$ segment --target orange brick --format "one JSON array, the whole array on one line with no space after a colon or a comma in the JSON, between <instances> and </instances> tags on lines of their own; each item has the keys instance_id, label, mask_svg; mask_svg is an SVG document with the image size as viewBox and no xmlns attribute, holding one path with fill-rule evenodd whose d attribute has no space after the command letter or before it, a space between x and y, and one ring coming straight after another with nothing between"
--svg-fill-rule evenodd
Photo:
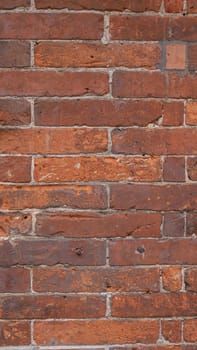
<instances>
[{"instance_id":1,"label":"orange brick","mask_svg":"<svg viewBox=\"0 0 197 350\"><path fill-rule=\"evenodd\" d=\"M175 292L179 291L182 287L182 280L181 271L181 267L177 266L173 266L169 267L164 267L162 270L163 288L168 291Z\"/></svg>"},{"instance_id":2,"label":"orange brick","mask_svg":"<svg viewBox=\"0 0 197 350\"><path fill-rule=\"evenodd\" d=\"M186 49L185 45L181 44L170 44L166 46L166 68L169 69L180 70L184 70L186 67Z\"/></svg>"},{"instance_id":3,"label":"orange brick","mask_svg":"<svg viewBox=\"0 0 197 350\"><path fill-rule=\"evenodd\" d=\"M181 342L181 324L180 320L162 320L162 324L161 322L162 328L162 334L165 339L166 340L172 343L177 343Z\"/></svg>"},{"instance_id":4,"label":"orange brick","mask_svg":"<svg viewBox=\"0 0 197 350\"><path fill-rule=\"evenodd\" d=\"M197 125L197 102L189 102L187 103L186 116L186 123L189 125Z\"/></svg>"}]
</instances>

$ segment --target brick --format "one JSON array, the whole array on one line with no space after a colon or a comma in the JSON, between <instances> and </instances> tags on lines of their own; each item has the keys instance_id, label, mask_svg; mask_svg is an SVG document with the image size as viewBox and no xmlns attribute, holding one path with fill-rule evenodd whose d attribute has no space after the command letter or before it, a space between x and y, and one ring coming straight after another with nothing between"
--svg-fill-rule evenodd
<instances>
[{"instance_id":1,"label":"brick","mask_svg":"<svg viewBox=\"0 0 197 350\"><path fill-rule=\"evenodd\" d=\"M117 43L105 45L99 44L91 44L68 42L39 42L35 47L35 65L39 67L119 67L123 66L131 68L139 68L154 69L160 64L161 58L161 50L159 46L154 44L121 44Z\"/></svg>"},{"instance_id":2,"label":"brick","mask_svg":"<svg viewBox=\"0 0 197 350\"><path fill-rule=\"evenodd\" d=\"M162 320L161 324L162 326L162 334L166 341L168 341L172 343L180 343L181 341L181 324L180 320Z\"/></svg>"},{"instance_id":3,"label":"brick","mask_svg":"<svg viewBox=\"0 0 197 350\"><path fill-rule=\"evenodd\" d=\"M186 290L192 292L197 292L197 268L189 268L185 270L185 282Z\"/></svg>"},{"instance_id":4,"label":"brick","mask_svg":"<svg viewBox=\"0 0 197 350\"><path fill-rule=\"evenodd\" d=\"M30 43L26 42L18 41L1 41L0 44L0 49L1 53L0 60L0 67L13 67L17 68L26 67L30 66Z\"/></svg>"},{"instance_id":5,"label":"brick","mask_svg":"<svg viewBox=\"0 0 197 350\"><path fill-rule=\"evenodd\" d=\"M114 241L110 243L110 265L114 266L117 265L123 266L130 265L139 265L162 264L168 265L171 264L175 265L188 264L196 264L197 262L196 252L197 240L187 239L183 239L159 240L149 239L145 240L141 239L142 240L122 240Z\"/></svg>"},{"instance_id":6,"label":"brick","mask_svg":"<svg viewBox=\"0 0 197 350\"><path fill-rule=\"evenodd\" d=\"M1 333L0 342L0 346L17 346L28 345L32 342L31 341L30 322L21 321L17 322L11 321L1 321L0 324L0 335Z\"/></svg>"},{"instance_id":7,"label":"brick","mask_svg":"<svg viewBox=\"0 0 197 350\"><path fill-rule=\"evenodd\" d=\"M79 292L90 293L95 292L99 293L104 292L148 292L146 291L154 292L158 292L160 288L160 273L159 268L134 268L128 267L130 268L123 268L119 269L115 268L101 268L103 269L95 268L88 269L86 268L74 268L70 269L56 268L44 269L42 268L34 269L33 274L33 289L37 292L43 292L75 293Z\"/></svg>"},{"instance_id":8,"label":"brick","mask_svg":"<svg viewBox=\"0 0 197 350\"><path fill-rule=\"evenodd\" d=\"M50 213L37 215L36 220L36 235L44 237L52 237L61 236L69 238L74 237L96 237L100 238L115 237L125 237L129 236L136 237L160 237L161 215L154 213L114 213L110 214L104 213L105 214L99 213L72 212L70 213Z\"/></svg>"},{"instance_id":9,"label":"brick","mask_svg":"<svg viewBox=\"0 0 197 350\"><path fill-rule=\"evenodd\" d=\"M188 13L195 14L197 13L197 0L188 0L187 3L187 9Z\"/></svg>"},{"instance_id":10,"label":"brick","mask_svg":"<svg viewBox=\"0 0 197 350\"><path fill-rule=\"evenodd\" d=\"M186 46L183 44L170 44L166 46L166 67L167 69L184 70L186 67Z\"/></svg>"},{"instance_id":11,"label":"brick","mask_svg":"<svg viewBox=\"0 0 197 350\"><path fill-rule=\"evenodd\" d=\"M98 320L94 321L64 321L60 322L55 321L49 322L35 322L34 333L34 338L37 345L50 345L51 338L55 339L55 344L62 345L69 345L73 344L88 345L117 344L134 343L153 343L157 341L159 330L159 322L156 320L145 320L127 321L105 320Z\"/></svg>"},{"instance_id":12,"label":"brick","mask_svg":"<svg viewBox=\"0 0 197 350\"><path fill-rule=\"evenodd\" d=\"M185 74L181 76L176 73L149 72L119 71L118 70L114 72L113 77L112 91L113 97L136 98L164 97L169 98L197 98L197 93L194 91L197 87L197 82L195 74Z\"/></svg>"},{"instance_id":13,"label":"brick","mask_svg":"<svg viewBox=\"0 0 197 350\"><path fill-rule=\"evenodd\" d=\"M162 124L164 126L179 126L183 125L184 115L184 103L179 101L174 101L172 102L168 102L164 103L163 121Z\"/></svg>"},{"instance_id":14,"label":"brick","mask_svg":"<svg viewBox=\"0 0 197 350\"><path fill-rule=\"evenodd\" d=\"M142 182L161 181L161 163L160 158L128 157L92 157L79 157L47 158L39 158L35 160L35 180L38 182L55 182L78 181L135 181Z\"/></svg>"},{"instance_id":15,"label":"brick","mask_svg":"<svg viewBox=\"0 0 197 350\"><path fill-rule=\"evenodd\" d=\"M1 71L0 74L1 83L0 92L0 96L73 96L90 94L93 95L105 95L108 91L108 74L100 72L73 72L39 71L16 71Z\"/></svg>"},{"instance_id":16,"label":"brick","mask_svg":"<svg viewBox=\"0 0 197 350\"><path fill-rule=\"evenodd\" d=\"M190 180L195 181L197 180L197 157L191 157L193 158L188 158L187 162L187 166L188 176Z\"/></svg>"},{"instance_id":17,"label":"brick","mask_svg":"<svg viewBox=\"0 0 197 350\"><path fill-rule=\"evenodd\" d=\"M168 13L179 13L183 11L184 1L182 0L165 0L164 3L165 11Z\"/></svg>"},{"instance_id":18,"label":"brick","mask_svg":"<svg viewBox=\"0 0 197 350\"><path fill-rule=\"evenodd\" d=\"M174 212L170 213L164 213L163 233L164 236L169 237L182 237L184 236L185 218L183 213L176 212L172 213Z\"/></svg>"},{"instance_id":19,"label":"brick","mask_svg":"<svg viewBox=\"0 0 197 350\"><path fill-rule=\"evenodd\" d=\"M189 125L197 125L197 102L189 102L187 103L186 114L186 123Z\"/></svg>"},{"instance_id":20,"label":"brick","mask_svg":"<svg viewBox=\"0 0 197 350\"><path fill-rule=\"evenodd\" d=\"M156 128L154 129L149 128L143 129L131 129L116 129L112 131L112 152L120 154L120 153L138 155L189 155L196 154L197 142L197 131L194 129L179 128L167 129Z\"/></svg>"},{"instance_id":21,"label":"brick","mask_svg":"<svg viewBox=\"0 0 197 350\"><path fill-rule=\"evenodd\" d=\"M185 180L185 161L184 157L179 158L175 157L166 157L164 161L163 168L163 177L164 181L175 182L184 182Z\"/></svg>"},{"instance_id":22,"label":"brick","mask_svg":"<svg viewBox=\"0 0 197 350\"><path fill-rule=\"evenodd\" d=\"M32 221L31 215L29 214L24 213L24 214L17 212L19 213L2 213L1 211L0 216L0 237L7 237L17 235L27 235L31 232L32 226L31 219Z\"/></svg>"},{"instance_id":23,"label":"brick","mask_svg":"<svg viewBox=\"0 0 197 350\"><path fill-rule=\"evenodd\" d=\"M120 3L115 0L107 0L103 1L97 0L93 2L90 0L77 0L73 2L72 0L59 0L58 2L55 0L35 0L36 7L39 9L63 9L65 8L71 10L94 10L121 11L128 10L134 12L139 12L152 11L159 12L161 4L161 0L149 0L149 3L145 0L141 0L139 3L134 0L122 0Z\"/></svg>"},{"instance_id":24,"label":"brick","mask_svg":"<svg viewBox=\"0 0 197 350\"><path fill-rule=\"evenodd\" d=\"M188 57L189 61L189 70L194 71L196 71L197 69L197 58L196 60L197 54L197 45L190 45L189 48L189 53L188 51L189 59Z\"/></svg>"},{"instance_id":25,"label":"brick","mask_svg":"<svg viewBox=\"0 0 197 350\"><path fill-rule=\"evenodd\" d=\"M181 267L177 266L171 266L169 267L163 267L162 272L162 276L163 288L168 291L173 292L177 292L181 290L182 286L182 282Z\"/></svg>"},{"instance_id":26,"label":"brick","mask_svg":"<svg viewBox=\"0 0 197 350\"><path fill-rule=\"evenodd\" d=\"M47 295L43 296L27 296L13 296L9 296L1 297L0 306L0 314L3 319L42 319L53 318L57 319L62 318L97 318L105 316L105 306L106 302L105 297L100 296L51 296Z\"/></svg>"},{"instance_id":27,"label":"brick","mask_svg":"<svg viewBox=\"0 0 197 350\"><path fill-rule=\"evenodd\" d=\"M78 100L54 100L50 99L38 100L35 103L35 121L36 125L61 126L85 125L92 126L146 126L150 123L157 123L158 119L162 117L162 103L159 101L142 101L116 100L76 99ZM176 113L175 119L180 120ZM173 116L169 118L172 120Z\"/></svg>"},{"instance_id":28,"label":"brick","mask_svg":"<svg viewBox=\"0 0 197 350\"><path fill-rule=\"evenodd\" d=\"M184 340L187 342L197 342L197 319L186 319L188 320L184 320L184 332L183 330Z\"/></svg>"},{"instance_id":29,"label":"brick","mask_svg":"<svg viewBox=\"0 0 197 350\"><path fill-rule=\"evenodd\" d=\"M99 14L75 13L16 13L8 14L4 13L0 15L0 39L23 39L27 40L46 39L48 40L53 39L93 39L101 39L103 32L103 16Z\"/></svg>"},{"instance_id":30,"label":"brick","mask_svg":"<svg viewBox=\"0 0 197 350\"><path fill-rule=\"evenodd\" d=\"M10 10L20 7L29 7L30 5L30 0L5 0L7 1L3 0L0 0L0 9L5 10Z\"/></svg>"},{"instance_id":31,"label":"brick","mask_svg":"<svg viewBox=\"0 0 197 350\"><path fill-rule=\"evenodd\" d=\"M91 186L66 185L60 186L61 185L47 186L4 186L0 185L0 205L1 209L18 210L29 208L36 208L40 209L53 208L63 207L67 208L96 209L105 209L107 206L107 201L106 192L104 186L97 185Z\"/></svg>"},{"instance_id":32,"label":"brick","mask_svg":"<svg viewBox=\"0 0 197 350\"><path fill-rule=\"evenodd\" d=\"M48 265L50 266L58 264L81 266L85 265L92 266L105 264L105 241L83 240L56 241L42 240L16 240L11 242L5 241L0 241L0 263L2 267L9 267L17 264L24 265Z\"/></svg>"},{"instance_id":33,"label":"brick","mask_svg":"<svg viewBox=\"0 0 197 350\"><path fill-rule=\"evenodd\" d=\"M112 308L112 317L138 317L160 317L191 316L195 316L197 311L196 295L190 293L189 295L184 293L176 294L174 293L170 294L166 293L162 294L157 293L151 294L126 295L120 294L112 296L111 300Z\"/></svg>"},{"instance_id":34,"label":"brick","mask_svg":"<svg viewBox=\"0 0 197 350\"><path fill-rule=\"evenodd\" d=\"M196 41L197 37L196 29L197 20L195 17L191 18L187 17L148 16L139 15L135 16L123 15L112 15L110 21L110 34L112 40L122 40L145 41L161 41L165 40L170 41L178 40L185 41Z\"/></svg>"},{"instance_id":35,"label":"brick","mask_svg":"<svg viewBox=\"0 0 197 350\"><path fill-rule=\"evenodd\" d=\"M197 198L196 200L195 197L197 194L197 187L194 185L185 184L185 185L161 185L122 184L111 185L111 193L110 204L112 209L127 210L131 209L148 210L179 210L179 211L196 209Z\"/></svg>"},{"instance_id":36,"label":"brick","mask_svg":"<svg viewBox=\"0 0 197 350\"><path fill-rule=\"evenodd\" d=\"M14 183L21 182L30 182L31 180L31 159L28 157L15 157L9 156L11 157L0 157L0 181L3 182L16 182Z\"/></svg>"},{"instance_id":37,"label":"brick","mask_svg":"<svg viewBox=\"0 0 197 350\"><path fill-rule=\"evenodd\" d=\"M188 214L187 212L186 221L186 235L188 236L197 235L197 212L189 212Z\"/></svg>"},{"instance_id":38,"label":"brick","mask_svg":"<svg viewBox=\"0 0 197 350\"><path fill-rule=\"evenodd\" d=\"M110 350L134 350L132 349L139 350L195 350L197 349L192 349L185 347L183 347L179 345L152 345L144 347L143 345L135 345L135 348L127 346L125 347L110 347Z\"/></svg>"},{"instance_id":39,"label":"brick","mask_svg":"<svg viewBox=\"0 0 197 350\"><path fill-rule=\"evenodd\" d=\"M92 128L87 129L83 128L79 129L70 128L64 129L50 129L52 128L41 129L35 128L37 129L2 129L0 132L0 149L1 153L22 154L66 154L89 153L96 153L105 152L107 149L107 131L102 129L96 129Z\"/></svg>"},{"instance_id":40,"label":"brick","mask_svg":"<svg viewBox=\"0 0 197 350\"><path fill-rule=\"evenodd\" d=\"M29 292L30 290L30 271L24 268L12 267L14 268L0 268L0 293L22 293Z\"/></svg>"},{"instance_id":41,"label":"brick","mask_svg":"<svg viewBox=\"0 0 197 350\"><path fill-rule=\"evenodd\" d=\"M27 125L30 123L31 119L31 115L30 104L27 100L21 99L2 99L4 100L0 100L0 125L4 126L7 125L14 126Z\"/></svg>"}]
</instances>

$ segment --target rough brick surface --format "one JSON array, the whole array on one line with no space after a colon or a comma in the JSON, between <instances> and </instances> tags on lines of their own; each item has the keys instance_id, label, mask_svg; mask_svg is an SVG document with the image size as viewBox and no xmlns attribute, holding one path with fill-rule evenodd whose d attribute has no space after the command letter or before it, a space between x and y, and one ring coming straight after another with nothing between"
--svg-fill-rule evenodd
<instances>
[{"instance_id":1,"label":"rough brick surface","mask_svg":"<svg viewBox=\"0 0 197 350\"><path fill-rule=\"evenodd\" d=\"M196 350L197 334L197 131L197 0L0 0L0 350L11 350Z\"/></svg>"}]
</instances>

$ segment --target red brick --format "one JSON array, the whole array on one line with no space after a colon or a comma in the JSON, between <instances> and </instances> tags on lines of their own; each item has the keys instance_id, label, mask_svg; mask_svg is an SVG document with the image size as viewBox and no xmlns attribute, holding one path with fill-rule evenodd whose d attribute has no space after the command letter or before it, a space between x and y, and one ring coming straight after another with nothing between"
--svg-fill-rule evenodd
<instances>
[{"instance_id":1,"label":"red brick","mask_svg":"<svg viewBox=\"0 0 197 350\"><path fill-rule=\"evenodd\" d=\"M96 95L105 95L108 91L108 74L100 72L71 72L41 71L37 71L0 71L0 78L1 82L0 91L0 96L73 96L89 94Z\"/></svg>"},{"instance_id":2,"label":"red brick","mask_svg":"<svg viewBox=\"0 0 197 350\"><path fill-rule=\"evenodd\" d=\"M159 97L186 98L197 98L196 90L197 84L196 74L185 74L181 76L176 73L149 72L143 72L123 71L116 71L113 75L113 89L112 93L114 97L137 98Z\"/></svg>"},{"instance_id":3,"label":"red brick","mask_svg":"<svg viewBox=\"0 0 197 350\"><path fill-rule=\"evenodd\" d=\"M178 294L172 293L173 294L167 293L161 294L157 293L151 294L145 293L147 294L125 295L120 294L112 296L111 300L112 308L112 317L138 317L164 317L195 316L197 311L196 295L192 294L186 294L182 293Z\"/></svg>"},{"instance_id":4,"label":"red brick","mask_svg":"<svg viewBox=\"0 0 197 350\"><path fill-rule=\"evenodd\" d=\"M163 115L164 113L162 125L165 126L179 126L183 125L184 115L184 103L180 101L174 101L172 102L168 102L164 103L164 110Z\"/></svg>"},{"instance_id":5,"label":"red brick","mask_svg":"<svg viewBox=\"0 0 197 350\"><path fill-rule=\"evenodd\" d=\"M19 13L5 14L7 13L0 14L0 39L39 39L77 39L101 39L103 32L103 16L99 14L75 13L26 13Z\"/></svg>"},{"instance_id":6,"label":"red brick","mask_svg":"<svg viewBox=\"0 0 197 350\"><path fill-rule=\"evenodd\" d=\"M192 102L188 102L187 104L186 113L186 123L189 125L197 125L197 102L193 101Z\"/></svg>"},{"instance_id":7,"label":"red brick","mask_svg":"<svg viewBox=\"0 0 197 350\"><path fill-rule=\"evenodd\" d=\"M160 287L160 273L159 268L130 268L123 268L119 269L115 268L89 269L85 268L74 268L70 269L56 268L44 269L42 268L33 270L33 289L37 292L49 292L72 293L82 292L87 293L95 292L99 293L104 292L146 292L150 291L155 292L159 291Z\"/></svg>"},{"instance_id":8,"label":"red brick","mask_svg":"<svg viewBox=\"0 0 197 350\"><path fill-rule=\"evenodd\" d=\"M159 157L155 158L151 157L147 158L141 157L136 158L130 157L96 157L90 156L88 157L79 157L47 158L39 158L35 160L35 180L38 182L55 182L78 181L135 181L142 182L161 181L161 162Z\"/></svg>"},{"instance_id":9,"label":"red brick","mask_svg":"<svg viewBox=\"0 0 197 350\"><path fill-rule=\"evenodd\" d=\"M197 319L191 319L193 320L188 319L186 320L184 320L184 340L187 342L197 342Z\"/></svg>"},{"instance_id":10,"label":"red brick","mask_svg":"<svg viewBox=\"0 0 197 350\"><path fill-rule=\"evenodd\" d=\"M157 341L159 332L159 322L156 320L145 320L127 321L105 320L98 320L94 321L58 321L46 322L35 322L34 333L34 338L37 345L51 345L51 338L53 338L55 344L61 345L65 344L66 345L76 344L85 345L113 344L118 343L118 344L133 343L153 343Z\"/></svg>"},{"instance_id":11,"label":"red brick","mask_svg":"<svg viewBox=\"0 0 197 350\"><path fill-rule=\"evenodd\" d=\"M197 180L197 157L191 157L193 158L188 158L187 162L187 166L188 176L190 180L195 181Z\"/></svg>"},{"instance_id":12,"label":"red brick","mask_svg":"<svg viewBox=\"0 0 197 350\"><path fill-rule=\"evenodd\" d=\"M31 159L28 157L15 157L9 156L11 157L0 157L0 181L3 182L16 182L14 183L21 182L30 182L31 180Z\"/></svg>"},{"instance_id":13,"label":"red brick","mask_svg":"<svg viewBox=\"0 0 197 350\"><path fill-rule=\"evenodd\" d=\"M197 45L190 45L189 48L189 53L188 51L189 59L189 70L194 71L196 71L197 69L197 58L196 60L197 54Z\"/></svg>"},{"instance_id":14,"label":"red brick","mask_svg":"<svg viewBox=\"0 0 197 350\"><path fill-rule=\"evenodd\" d=\"M91 44L67 42L49 42L45 41L37 44L35 48L35 65L39 67L119 67L123 66L133 68L139 68L154 69L160 64L161 58L161 50L159 46L154 44L121 44L117 43L105 45L99 44Z\"/></svg>"},{"instance_id":15,"label":"red brick","mask_svg":"<svg viewBox=\"0 0 197 350\"><path fill-rule=\"evenodd\" d=\"M0 241L0 264L4 267L12 266L17 264L22 265L48 265L50 266L58 264L72 265L79 266L88 265L92 266L105 264L105 241L85 240L54 241L44 240L16 240L11 242L5 241Z\"/></svg>"},{"instance_id":16,"label":"red brick","mask_svg":"<svg viewBox=\"0 0 197 350\"><path fill-rule=\"evenodd\" d=\"M125 346L127 347L110 347L110 350L197 350L195 349L191 349L186 347L186 348L179 345L152 345L144 347L144 345L135 345L134 349L133 347Z\"/></svg>"},{"instance_id":17,"label":"red brick","mask_svg":"<svg viewBox=\"0 0 197 350\"><path fill-rule=\"evenodd\" d=\"M187 9L188 13L196 14L197 12L197 0L187 0Z\"/></svg>"},{"instance_id":18,"label":"red brick","mask_svg":"<svg viewBox=\"0 0 197 350\"><path fill-rule=\"evenodd\" d=\"M167 69L184 70L186 67L186 45L184 44L168 44L170 45L166 45L166 67Z\"/></svg>"},{"instance_id":19,"label":"red brick","mask_svg":"<svg viewBox=\"0 0 197 350\"><path fill-rule=\"evenodd\" d=\"M149 239L145 240L120 240L114 241L110 243L110 265L118 265L122 266L127 265L139 265L162 264L179 264L177 265L186 264L197 264L197 257L196 253L197 245L197 240L189 239L182 239L160 240Z\"/></svg>"},{"instance_id":20,"label":"red brick","mask_svg":"<svg viewBox=\"0 0 197 350\"><path fill-rule=\"evenodd\" d=\"M168 13L178 13L183 11L184 1L185 0L166 0L164 1L165 11Z\"/></svg>"},{"instance_id":21,"label":"red brick","mask_svg":"<svg viewBox=\"0 0 197 350\"><path fill-rule=\"evenodd\" d=\"M197 130L193 129L180 128L166 129L157 128L135 129L129 128L131 129L117 129L113 130L112 135L112 153L119 153L143 155L189 155L196 154L197 142Z\"/></svg>"},{"instance_id":22,"label":"red brick","mask_svg":"<svg viewBox=\"0 0 197 350\"><path fill-rule=\"evenodd\" d=\"M31 117L30 103L26 100L22 99L2 99L4 100L0 100L0 125L4 126L5 125L15 126L22 125L27 125L30 123Z\"/></svg>"},{"instance_id":23,"label":"red brick","mask_svg":"<svg viewBox=\"0 0 197 350\"><path fill-rule=\"evenodd\" d=\"M5 0L7 1L3 0L0 0L0 9L9 10L14 9L18 7L29 7L30 5L30 0Z\"/></svg>"},{"instance_id":24,"label":"red brick","mask_svg":"<svg viewBox=\"0 0 197 350\"><path fill-rule=\"evenodd\" d=\"M9 296L1 297L0 308L0 312L1 318L6 319L42 319L53 318L57 319L62 318L97 318L105 316L105 308L106 302L105 297L93 296L51 296L47 295L43 296L27 296L13 296Z\"/></svg>"},{"instance_id":25,"label":"red brick","mask_svg":"<svg viewBox=\"0 0 197 350\"><path fill-rule=\"evenodd\" d=\"M20 321L21 322L7 321L1 321L0 324L0 335L1 333L0 342L0 346L14 346L31 345L31 341L30 322Z\"/></svg>"},{"instance_id":26,"label":"red brick","mask_svg":"<svg viewBox=\"0 0 197 350\"><path fill-rule=\"evenodd\" d=\"M122 15L112 15L110 21L110 32L112 40L120 40L159 41L165 40L172 41L176 40L187 41L197 41L197 34L196 29L197 19L194 17L178 17L156 16L146 16L140 15L136 16Z\"/></svg>"},{"instance_id":27,"label":"red brick","mask_svg":"<svg viewBox=\"0 0 197 350\"><path fill-rule=\"evenodd\" d=\"M181 341L181 324L180 320L162 320L162 334L166 341L168 341L172 343L180 343Z\"/></svg>"},{"instance_id":28,"label":"red brick","mask_svg":"<svg viewBox=\"0 0 197 350\"><path fill-rule=\"evenodd\" d=\"M162 116L162 103L159 101L147 101L111 100L80 99L74 100L52 100L47 99L43 100L37 100L35 104L35 121L36 125L61 126L77 125L102 126L146 126L150 123L157 123L158 119ZM173 115L169 116L170 121L174 118L178 119L180 124L182 123L180 115L181 115L181 110L180 108L179 117L175 114L173 109ZM183 119L183 112L182 117Z\"/></svg>"},{"instance_id":29,"label":"red brick","mask_svg":"<svg viewBox=\"0 0 197 350\"><path fill-rule=\"evenodd\" d=\"M163 233L164 236L169 237L183 237L184 235L185 220L184 215L183 213L175 212L173 213L164 213Z\"/></svg>"},{"instance_id":30,"label":"red brick","mask_svg":"<svg viewBox=\"0 0 197 350\"><path fill-rule=\"evenodd\" d=\"M197 292L197 268L193 267L195 268L188 268L185 272L185 280L186 290L192 292Z\"/></svg>"},{"instance_id":31,"label":"red brick","mask_svg":"<svg viewBox=\"0 0 197 350\"><path fill-rule=\"evenodd\" d=\"M164 161L163 168L164 166L163 173L163 177L164 181L175 182L184 182L185 180L185 161L184 157L179 158L175 157L166 157Z\"/></svg>"},{"instance_id":32,"label":"red brick","mask_svg":"<svg viewBox=\"0 0 197 350\"><path fill-rule=\"evenodd\" d=\"M29 208L37 208L39 209L65 207L87 209L105 209L107 205L107 199L106 192L104 186L97 185L91 186L66 185L60 186L61 185L47 186L4 186L0 185L0 205L1 209L6 209L19 210Z\"/></svg>"},{"instance_id":33,"label":"red brick","mask_svg":"<svg viewBox=\"0 0 197 350\"><path fill-rule=\"evenodd\" d=\"M111 208L115 209L124 210L132 209L145 210L180 210L178 211L196 209L197 201L197 187L194 185L185 184L187 185L163 185L121 184L117 184L115 185L111 185Z\"/></svg>"},{"instance_id":34,"label":"red brick","mask_svg":"<svg viewBox=\"0 0 197 350\"><path fill-rule=\"evenodd\" d=\"M29 292L30 290L30 271L24 268L20 268L14 267L12 268L0 268L0 293L20 293Z\"/></svg>"},{"instance_id":35,"label":"red brick","mask_svg":"<svg viewBox=\"0 0 197 350\"><path fill-rule=\"evenodd\" d=\"M31 220L31 215L29 214L24 213L24 214L17 212L19 213L2 213L1 211L0 216L0 237L6 237L16 235L28 235L31 231L32 227Z\"/></svg>"},{"instance_id":36,"label":"red brick","mask_svg":"<svg viewBox=\"0 0 197 350\"><path fill-rule=\"evenodd\" d=\"M182 286L182 280L181 267L177 266L171 266L169 267L163 267L162 271L162 275L163 287L165 290L173 292L177 292L181 290Z\"/></svg>"},{"instance_id":37,"label":"red brick","mask_svg":"<svg viewBox=\"0 0 197 350\"><path fill-rule=\"evenodd\" d=\"M96 237L100 238L115 237L125 237L129 236L136 237L160 237L161 215L153 213L111 213L113 214L89 213L81 212L79 213L74 212L70 213L50 213L37 215L36 224L36 235L44 237L48 237L61 236L69 238L74 237Z\"/></svg>"},{"instance_id":38,"label":"red brick","mask_svg":"<svg viewBox=\"0 0 197 350\"><path fill-rule=\"evenodd\" d=\"M79 129L70 128L64 129L50 129L52 128L41 129L35 128L37 129L2 129L0 132L0 149L1 153L22 154L68 154L105 152L107 149L107 131L103 129L98 129L92 128L87 129L83 128Z\"/></svg>"},{"instance_id":39,"label":"red brick","mask_svg":"<svg viewBox=\"0 0 197 350\"><path fill-rule=\"evenodd\" d=\"M148 4L146 0L141 0L140 2L136 2L136 0L121 0L121 2L114 0L106 0L101 2L100 0L94 0L94 3L90 0L77 0L73 2L72 0L59 0L58 2L55 0L35 0L36 6L39 9L43 8L44 9L64 9L64 8L72 10L95 10L120 11L129 10L133 12L137 12L152 11L159 12L161 4L161 0L148 0Z\"/></svg>"},{"instance_id":40,"label":"red brick","mask_svg":"<svg viewBox=\"0 0 197 350\"><path fill-rule=\"evenodd\" d=\"M189 212L188 214L187 212L186 221L186 235L188 236L197 235L197 212Z\"/></svg>"},{"instance_id":41,"label":"red brick","mask_svg":"<svg viewBox=\"0 0 197 350\"><path fill-rule=\"evenodd\" d=\"M0 67L12 67L16 68L26 67L30 66L30 43L26 42L18 41L1 41L0 44L0 49L1 53L0 60Z\"/></svg>"}]
</instances>

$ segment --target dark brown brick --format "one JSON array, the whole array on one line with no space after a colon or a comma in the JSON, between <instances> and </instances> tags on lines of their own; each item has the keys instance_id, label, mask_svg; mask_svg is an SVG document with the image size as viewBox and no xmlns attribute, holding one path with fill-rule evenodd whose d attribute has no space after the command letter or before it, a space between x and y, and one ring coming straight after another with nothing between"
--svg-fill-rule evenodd
<instances>
[{"instance_id":1,"label":"dark brown brick","mask_svg":"<svg viewBox=\"0 0 197 350\"><path fill-rule=\"evenodd\" d=\"M29 7L30 5L30 0L0 0L0 9L5 10L10 10L20 7Z\"/></svg>"},{"instance_id":2,"label":"dark brown brick","mask_svg":"<svg viewBox=\"0 0 197 350\"><path fill-rule=\"evenodd\" d=\"M30 43L21 41L1 41L0 44L0 49L1 53L0 58L0 67L7 68L5 67L17 68L26 67L30 66Z\"/></svg>"},{"instance_id":3,"label":"dark brown brick","mask_svg":"<svg viewBox=\"0 0 197 350\"><path fill-rule=\"evenodd\" d=\"M164 213L163 233L164 236L169 237L182 237L184 236L185 218L183 213L175 212L173 213Z\"/></svg>"},{"instance_id":4,"label":"dark brown brick","mask_svg":"<svg viewBox=\"0 0 197 350\"><path fill-rule=\"evenodd\" d=\"M20 293L29 292L30 290L30 272L28 269L22 268L12 267L14 268L0 268L0 293Z\"/></svg>"},{"instance_id":5,"label":"dark brown brick","mask_svg":"<svg viewBox=\"0 0 197 350\"><path fill-rule=\"evenodd\" d=\"M192 292L197 292L197 268L193 267L195 268L190 268L186 269L185 274L185 280L186 290Z\"/></svg>"},{"instance_id":6,"label":"dark brown brick","mask_svg":"<svg viewBox=\"0 0 197 350\"><path fill-rule=\"evenodd\" d=\"M31 117L30 103L26 100L20 99L2 99L4 100L0 100L0 125L4 126L7 125L14 126L23 125L27 125L30 123Z\"/></svg>"},{"instance_id":7,"label":"dark brown brick","mask_svg":"<svg viewBox=\"0 0 197 350\"><path fill-rule=\"evenodd\" d=\"M164 166L163 173L163 177L164 181L175 182L184 182L185 180L185 160L183 157L179 158L175 157L166 157L164 161L163 168Z\"/></svg>"},{"instance_id":8,"label":"dark brown brick","mask_svg":"<svg viewBox=\"0 0 197 350\"><path fill-rule=\"evenodd\" d=\"M188 214L187 212L186 221L186 235L188 236L197 235L197 212L189 212Z\"/></svg>"}]
</instances>

